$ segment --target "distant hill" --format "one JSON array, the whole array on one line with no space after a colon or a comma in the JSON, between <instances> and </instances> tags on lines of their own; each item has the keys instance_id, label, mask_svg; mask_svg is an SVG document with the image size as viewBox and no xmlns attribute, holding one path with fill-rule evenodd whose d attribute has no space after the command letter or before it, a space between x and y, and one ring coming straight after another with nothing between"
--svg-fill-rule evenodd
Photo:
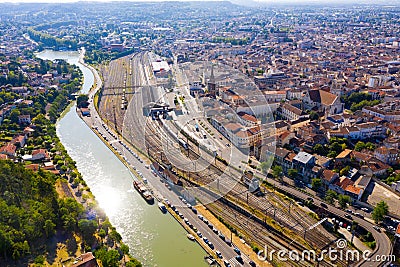
<instances>
[{"instance_id":1,"label":"distant hill","mask_svg":"<svg viewBox=\"0 0 400 267\"><path fill-rule=\"evenodd\" d=\"M252 0L231 0L231 3L244 6L249 6L253 7L262 6L266 6L270 5L272 6L292 4L305 5L310 5L308 4L317 5L332 4L336 5L349 4L360 4L383 5L400 5L400 0L388 0L390 1L384 0L256 0L258 1Z\"/></svg>"}]
</instances>

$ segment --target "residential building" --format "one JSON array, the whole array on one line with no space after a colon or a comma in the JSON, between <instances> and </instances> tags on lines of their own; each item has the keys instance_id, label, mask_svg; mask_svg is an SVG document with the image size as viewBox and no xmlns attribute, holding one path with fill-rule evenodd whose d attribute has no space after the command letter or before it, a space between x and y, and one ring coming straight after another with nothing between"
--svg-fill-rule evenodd
<instances>
[{"instance_id":1,"label":"residential building","mask_svg":"<svg viewBox=\"0 0 400 267\"><path fill-rule=\"evenodd\" d=\"M16 151L17 147L13 144L10 142L6 144L0 148L0 154L4 154L10 157L15 157L16 155Z\"/></svg>"},{"instance_id":2,"label":"residential building","mask_svg":"<svg viewBox=\"0 0 400 267\"><path fill-rule=\"evenodd\" d=\"M19 115L18 118L18 123L21 124L30 124L31 122L31 120L30 115Z\"/></svg>"},{"instance_id":3,"label":"residential building","mask_svg":"<svg viewBox=\"0 0 400 267\"><path fill-rule=\"evenodd\" d=\"M97 263L96 259L92 253L93 252L86 252L88 253L81 254L77 259L78 262L73 264L71 267L97 267L99 266Z\"/></svg>"},{"instance_id":4,"label":"residential building","mask_svg":"<svg viewBox=\"0 0 400 267\"><path fill-rule=\"evenodd\" d=\"M374 156L379 160L389 165L394 165L399 163L400 161L400 154L399 149L393 148L388 148L384 146L382 146L374 150Z\"/></svg>"},{"instance_id":5,"label":"residential building","mask_svg":"<svg viewBox=\"0 0 400 267\"><path fill-rule=\"evenodd\" d=\"M389 102L385 102L381 104L375 105L377 106L368 107L364 107L361 111L367 114L381 118L388 121L396 121L400 120L400 100L396 100L396 101Z\"/></svg>"},{"instance_id":6,"label":"residential building","mask_svg":"<svg viewBox=\"0 0 400 267\"><path fill-rule=\"evenodd\" d=\"M281 117L283 119L291 121L296 121L300 119L306 119L309 117L307 113L306 113L300 109L287 103L284 103L278 108L277 112Z\"/></svg>"},{"instance_id":7,"label":"residential building","mask_svg":"<svg viewBox=\"0 0 400 267\"><path fill-rule=\"evenodd\" d=\"M32 155L31 160L42 160L50 158L48 153L46 149L36 149L32 151Z\"/></svg>"}]
</instances>

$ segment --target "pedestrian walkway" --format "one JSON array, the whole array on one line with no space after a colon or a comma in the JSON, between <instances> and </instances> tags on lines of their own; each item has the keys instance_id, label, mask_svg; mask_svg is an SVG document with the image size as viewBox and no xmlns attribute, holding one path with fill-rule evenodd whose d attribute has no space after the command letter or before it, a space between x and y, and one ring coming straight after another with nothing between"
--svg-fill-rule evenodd
<instances>
[{"instance_id":1,"label":"pedestrian walkway","mask_svg":"<svg viewBox=\"0 0 400 267\"><path fill-rule=\"evenodd\" d=\"M367 250L368 250L371 252L373 251L367 246L358 238L355 236L354 235L353 241L353 245L359 250L363 252ZM338 232L344 235L344 236L348 242L351 242L352 236L352 235L350 232L343 228L339 228Z\"/></svg>"}]
</instances>

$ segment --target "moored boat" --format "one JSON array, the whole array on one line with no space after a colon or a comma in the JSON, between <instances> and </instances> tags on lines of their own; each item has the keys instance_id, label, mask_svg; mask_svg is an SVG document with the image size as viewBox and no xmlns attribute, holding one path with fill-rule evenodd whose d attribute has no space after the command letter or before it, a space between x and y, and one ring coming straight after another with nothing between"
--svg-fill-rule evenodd
<instances>
[{"instance_id":1,"label":"moored boat","mask_svg":"<svg viewBox=\"0 0 400 267\"><path fill-rule=\"evenodd\" d=\"M134 180L133 184L135 188L141 195L146 201L146 202L150 204L154 204L154 197L152 195L143 183L137 180Z\"/></svg>"}]
</instances>

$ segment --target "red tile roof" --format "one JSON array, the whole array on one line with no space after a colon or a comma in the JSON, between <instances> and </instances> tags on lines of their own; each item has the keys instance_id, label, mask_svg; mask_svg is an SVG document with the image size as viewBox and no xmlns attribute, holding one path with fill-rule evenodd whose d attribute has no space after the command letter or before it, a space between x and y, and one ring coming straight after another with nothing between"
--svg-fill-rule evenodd
<instances>
[{"instance_id":1,"label":"red tile roof","mask_svg":"<svg viewBox=\"0 0 400 267\"><path fill-rule=\"evenodd\" d=\"M355 185L348 185L345 189L345 191L358 195L361 193L362 189L354 186Z\"/></svg>"},{"instance_id":2,"label":"red tile roof","mask_svg":"<svg viewBox=\"0 0 400 267\"><path fill-rule=\"evenodd\" d=\"M16 146L11 143L7 143L7 144L0 148L0 153L4 154L13 155L15 154L16 150Z\"/></svg>"},{"instance_id":3,"label":"red tile roof","mask_svg":"<svg viewBox=\"0 0 400 267\"><path fill-rule=\"evenodd\" d=\"M78 259L79 259L79 262L75 264L74 264L70 267L79 267L83 266L88 267L94 267L98 266L95 258L91 252L87 252L89 253L82 254Z\"/></svg>"},{"instance_id":4,"label":"red tile roof","mask_svg":"<svg viewBox=\"0 0 400 267\"><path fill-rule=\"evenodd\" d=\"M329 182L332 182L333 177L338 174L330 170L326 169L324 171L323 169L322 178L325 180Z\"/></svg>"}]
</instances>

